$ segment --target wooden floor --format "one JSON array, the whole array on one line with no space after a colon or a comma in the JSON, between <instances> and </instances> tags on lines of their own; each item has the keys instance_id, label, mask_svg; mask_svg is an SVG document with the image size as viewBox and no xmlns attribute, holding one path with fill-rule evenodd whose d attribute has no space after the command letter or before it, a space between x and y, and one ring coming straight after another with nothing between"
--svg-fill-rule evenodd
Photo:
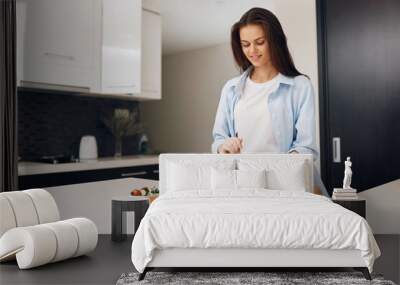
<instances>
[{"instance_id":1,"label":"wooden floor","mask_svg":"<svg viewBox=\"0 0 400 285\"><path fill-rule=\"evenodd\" d=\"M32 269L26 270L19 270L15 261L0 264L0 285L17 284L115 284L119 277L122 273L135 271L130 258L130 250L132 237L128 237L126 241L118 243L111 241L110 235L100 235L98 245L95 251L88 255L55 263ZM384 274L385 278L393 281L399 284L400 260L400 235L377 235L376 239L382 251L382 256L375 263L375 272Z\"/></svg>"}]
</instances>

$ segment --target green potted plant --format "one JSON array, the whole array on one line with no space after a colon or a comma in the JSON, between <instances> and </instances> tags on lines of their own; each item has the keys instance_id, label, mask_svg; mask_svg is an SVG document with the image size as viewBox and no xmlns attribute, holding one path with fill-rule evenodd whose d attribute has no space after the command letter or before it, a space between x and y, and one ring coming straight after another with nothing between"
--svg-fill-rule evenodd
<instances>
[{"instance_id":1,"label":"green potted plant","mask_svg":"<svg viewBox=\"0 0 400 285\"><path fill-rule=\"evenodd\" d=\"M123 137L137 134L142 130L142 126L137 122L138 118L138 113L136 110L122 109L116 108L111 116L103 119L104 124L106 125L113 135L115 139L115 156L119 158L122 154L122 141Z\"/></svg>"}]
</instances>

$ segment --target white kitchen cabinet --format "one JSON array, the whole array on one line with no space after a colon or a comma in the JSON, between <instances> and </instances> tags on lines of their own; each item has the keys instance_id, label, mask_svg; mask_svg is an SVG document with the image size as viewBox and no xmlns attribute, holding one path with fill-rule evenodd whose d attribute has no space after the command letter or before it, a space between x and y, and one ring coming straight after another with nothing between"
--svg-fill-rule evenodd
<instances>
[{"instance_id":1,"label":"white kitchen cabinet","mask_svg":"<svg viewBox=\"0 0 400 285\"><path fill-rule=\"evenodd\" d=\"M17 47L18 85L22 86L105 94L140 94L141 88L141 17L142 13L141 0L17 0Z\"/></svg>"},{"instance_id":2,"label":"white kitchen cabinet","mask_svg":"<svg viewBox=\"0 0 400 285\"><path fill-rule=\"evenodd\" d=\"M141 88L141 16L142 12L140 0L103 0L103 45L102 60L103 66L102 71L102 92L107 93L133 93L140 94Z\"/></svg>"},{"instance_id":3,"label":"white kitchen cabinet","mask_svg":"<svg viewBox=\"0 0 400 285\"><path fill-rule=\"evenodd\" d=\"M142 77L142 88L140 97L148 99L161 99L161 74L162 54L161 31L161 15L157 12L143 8L142 13L142 67L141 71Z\"/></svg>"}]
</instances>

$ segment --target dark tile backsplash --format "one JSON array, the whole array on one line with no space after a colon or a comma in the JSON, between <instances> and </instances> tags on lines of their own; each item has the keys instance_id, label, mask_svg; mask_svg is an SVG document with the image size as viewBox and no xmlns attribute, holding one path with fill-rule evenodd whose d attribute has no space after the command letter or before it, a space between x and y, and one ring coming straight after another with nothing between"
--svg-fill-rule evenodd
<instances>
[{"instance_id":1,"label":"dark tile backsplash","mask_svg":"<svg viewBox=\"0 0 400 285\"><path fill-rule=\"evenodd\" d=\"M110 98L87 97L80 95L73 95L60 92L56 92L32 90L18 90L18 139L19 155L22 160L32 160L45 155L50 155L65 154L79 156L79 146L80 140L83 135L94 135L97 141L99 157L114 156L114 137L102 121L102 117L111 115L115 108L139 109L139 104L135 101L129 101ZM124 139L122 153L126 155L138 153L138 136L131 136Z\"/></svg>"}]
</instances>

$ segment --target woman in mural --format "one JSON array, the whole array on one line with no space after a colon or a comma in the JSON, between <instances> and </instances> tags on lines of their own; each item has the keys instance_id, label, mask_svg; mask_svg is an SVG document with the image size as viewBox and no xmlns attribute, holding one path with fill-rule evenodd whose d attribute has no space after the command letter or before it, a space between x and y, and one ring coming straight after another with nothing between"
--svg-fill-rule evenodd
<instances>
[{"instance_id":1,"label":"woman in mural","mask_svg":"<svg viewBox=\"0 0 400 285\"><path fill-rule=\"evenodd\" d=\"M318 159L315 130L314 92L310 80L296 69L287 45L287 41L280 22L274 14L264 8L252 8L243 15L239 21L232 26L231 33L231 45L235 61L241 72L241 75L230 80L223 87L214 125L212 151L216 153L305 153L312 154L314 159ZM316 184L325 195L326 191L320 180L319 175L316 175Z\"/></svg>"}]
</instances>

